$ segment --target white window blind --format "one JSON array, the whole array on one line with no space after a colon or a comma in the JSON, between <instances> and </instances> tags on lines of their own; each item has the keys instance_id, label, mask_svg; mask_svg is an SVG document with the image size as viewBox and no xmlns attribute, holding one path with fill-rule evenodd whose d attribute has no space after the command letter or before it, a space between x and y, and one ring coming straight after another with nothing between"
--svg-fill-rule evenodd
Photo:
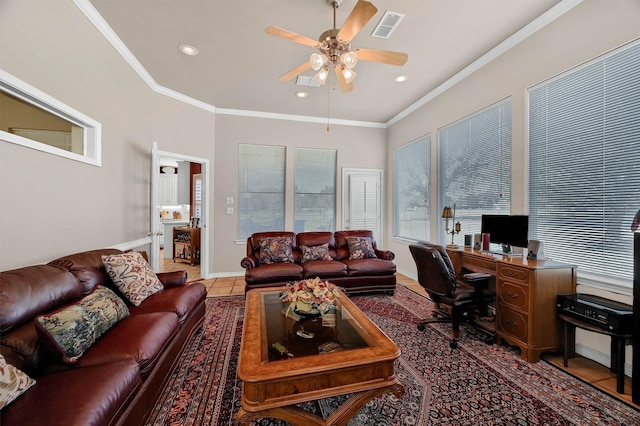
<instances>
[{"instance_id":1,"label":"white window blind","mask_svg":"<svg viewBox=\"0 0 640 426\"><path fill-rule=\"evenodd\" d=\"M461 234L481 233L481 214L510 214L511 194L511 99L507 98L439 130L439 212L445 206L456 207L456 220L461 222ZM440 242L444 237L444 219L441 225Z\"/></svg>"},{"instance_id":2,"label":"white window blind","mask_svg":"<svg viewBox=\"0 0 640 426\"><path fill-rule=\"evenodd\" d=\"M336 164L337 154L335 150L296 148L294 162L294 184L295 188L294 201L294 232L313 231L335 231L336 180Z\"/></svg>"},{"instance_id":3,"label":"white window blind","mask_svg":"<svg viewBox=\"0 0 640 426\"><path fill-rule=\"evenodd\" d=\"M238 239L245 239L255 232L284 230L285 186L285 147L239 144L239 188L238 211Z\"/></svg>"},{"instance_id":4,"label":"white window blind","mask_svg":"<svg viewBox=\"0 0 640 426\"><path fill-rule=\"evenodd\" d=\"M546 255L556 260L578 265L578 272L621 278L624 285L631 286L633 253L633 233L630 228L635 214L640 208L640 78L640 42L635 42L534 87L529 90L529 145L530 167L529 194L531 239L543 240Z\"/></svg>"},{"instance_id":5,"label":"white window blind","mask_svg":"<svg viewBox=\"0 0 640 426\"><path fill-rule=\"evenodd\" d=\"M429 188L430 158L430 134L395 150L393 159L394 197L393 205L394 211L394 236L414 240L427 241L429 237L429 202L430 192Z\"/></svg>"}]
</instances>

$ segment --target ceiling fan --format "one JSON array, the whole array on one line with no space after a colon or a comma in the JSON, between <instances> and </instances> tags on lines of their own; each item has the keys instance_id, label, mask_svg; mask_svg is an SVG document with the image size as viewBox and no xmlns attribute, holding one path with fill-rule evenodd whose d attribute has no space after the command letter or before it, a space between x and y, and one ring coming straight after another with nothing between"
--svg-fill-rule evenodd
<instances>
[{"instance_id":1,"label":"ceiling fan","mask_svg":"<svg viewBox=\"0 0 640 426\"><path fill-rule=\"evenodd\" d=\"M342 0L326 0L333 9L333 28L324 32L317 41L302 35L274 26L270 26L265 29L265 33L318 49L319 53L313 53L309 60L279 77L280 81L288 81L312 68L317 71L314 77L321 85L325 83L332 66L343 92L348 92L354 89L353 81L357 74L353 70L358 60L376 62L400 66L404 65L409 57L406 53L368 49L363 48L351 49L351 42L361 30L376 13L378 9L369 1L359 0L347 18L341 29L336 29L336 10L342 4Z\"/></svg>"}]
</instances>

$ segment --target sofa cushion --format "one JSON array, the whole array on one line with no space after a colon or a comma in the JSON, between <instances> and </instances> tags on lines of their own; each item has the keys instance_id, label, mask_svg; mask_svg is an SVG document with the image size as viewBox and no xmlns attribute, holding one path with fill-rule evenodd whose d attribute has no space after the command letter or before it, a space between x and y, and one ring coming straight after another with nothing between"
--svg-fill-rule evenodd
<instances>
[{"instance_id":1,"label":"sofa cushion","mask_svg":"<svg viewBox=\"0 0 640 426\"><path fill-rule=\"evenodd\" d=\"M329 245L327 243L319 245L311 246L301 245L299 246L302 253L301 263L305 263L309 261L318 260L333 260L329 253Z\"/></svg>"},{"instance_id":2,"label":"sofa cushion","mask_svg":"<svg viewBox=\"0 0 640 426\"><path fill-rule=\"evenodd\" d=\"M0 409L3 408L21 395L28 389L34 385L36 381L12 365L7 363L2 355L0 355Z\"/></svg>"},{"instance_id":3,"label":"sofa cushion","mask_svg":"<svg viewBox=\"0 0 640 426\"><path fill-rule=\"evenodd\" d=\"M263 237L259 239L259 265L272 264L284 262L289 263L293 263L294 261L292 250L293 239L289 236L282 236L278 237Z\"/></svg>"},{"instance_id":4,"label":"sofa cushion","mask_svg":"<svg viewBox=\"0 0 640 426\"><path fill-rule=\"evenodd\" d=\"M0 329L0 333L4 334L10 330L28 321L31 322L35 316L52 310L74 299L79 299L82 295L82 289L76 278L65 269L57 266L37 265L6 271L0 273Z\"/></svg>"},{"instance_id":5,"label":"sofa cushion","mask_svg":"<svg viewBox=\"0 0 640 426\"><path fill-rule=\"evenodd\" d=\"M102 258L105 268L109 276L124 296L135 306L138 306L148 297L160 291L164 288L161 282L141 254L137 252L128 252L119 254L107 255L103 255Z\"/></svg>"},{"instance_id":6,"label":"sofa cushion","mask_svg":"<svg viewBox=\"0 0 640 426\"><path fill-rule=\"evenodd\" d=\"M35 385L1 412L2 424L11 425L27 424L32 425L63 426L75 425L92 426L115 424L127 403L134 398L142 385L137 363L128 360L120 362L92 367L71 369L38 377L36 387Z\"/></svg>"},{"instance_id":7,"label":"sofa cushion","mask_svg":"<svg viewBox=\"0 0 640 426\"><path fill-rule=\"evenodd\" d=\"M293 263L278 263L259 266L246 271L245 276L245 281L249 283L254 283L258 284L267 283L293 281L299 280L303 278L303 268L301 265Z\"/></svg>"},{"instance_id":8,"label":"sofa cushion","mask_svg":"<svg viewBox=\"0 0 640 426\"><path fill-rule=\"evenodd\" d=\"M156 364L156 362L165 352L166 347L172 343L175 335L179 329L178 317L173 312L158 312L133 315L127 318L117 324L88 350L76 365L82 367L91 365L104 364L127 359L135 360L139 366L141 375L145 377Z\"/></svg>"},{"instance_id":9,"label":"sofa cushion","mask_svg":"<svg viewBox=\"0 0 640 426\"><path fill-rule=\"evenodd\" d=\"M355 259L376 258L372 240L370 237L348 237L346 238L349 250L349 259Z\"/></svg>"},{"instance_id":10,"label":"sofa cushion","mask_svg":"<svg viewBox=\"0 0 640 426\"><path fill-rule=\"evenodd\" d=\"M396 266L394 262L381 259L357 259L353 260L343 260L347 267L349 277L366 276L394 275L396 271Z\"/></svg>"},{"instance_id":11,"label":"sofa cushion","mask_svg":"<svg viewBox=\"0 0 640 426\"><path fill-rule=\"evenodd\" d=\"M342 262L330 260L318 260L316 261L310 261L303 264L303 278L309 278L320 277L324 279L340 277L347 277L347 266Z\"/></svg>"},{"instance_id":12,"label":"sofa cushion","mask_svg":"<svg viewBox=\"0 0 640 426\"><path fill-rule=\"evenodd\" d=\"M137 307L130 307L131 315L156 312L174 312L177 316L181 326L185 319L195 308L199 304L206 299L206 287L201 283L193 283L185 286L166 288L162 291L155 294L146 299L144 303Z\"/></svg>"},{"instance_id":13,"label":"sofa cushion","mask_svg":"<svg viewBox=\"0 0 640 426\"><path fill-rule=\"evenodd\" d=\"M129 310L125 303L111 290L103 286L98 286L93 292L76 303L49 314L36 317L36 329L46 347L60 355L64 363L75 363L93 343L119 321L129 316Z\"/></svg>"},{"instance_id":14,"label":"sofa cushion","mask_svg":"<svg viewBox=\"0 0 640 426\"><path fill-rule=\"evenodd\" d=\"M35 321L32 320L10 331L12 332L2 334L2 343L0 350L5 359L11 364L31 375L37 375L43 368L48 363L54 358L52 354L45 349L36 330Z\"/></svg>"},{"instance_id":15,"label":"sofa cushion","mask_svg":"<svg viewBox=\"0 0 640 426\"><path fill-rule=\"evenodd\" d=\"M102 256L107 255L122 253L119 249L98 249L94 250L81 252L69 255L51 261L47 264L61 266L73 274L78 280L82 286L84 294L89 294L98 285L104 285L108 287L112 285L111 281L104 267Z\"/></svg>"}]
</instances>

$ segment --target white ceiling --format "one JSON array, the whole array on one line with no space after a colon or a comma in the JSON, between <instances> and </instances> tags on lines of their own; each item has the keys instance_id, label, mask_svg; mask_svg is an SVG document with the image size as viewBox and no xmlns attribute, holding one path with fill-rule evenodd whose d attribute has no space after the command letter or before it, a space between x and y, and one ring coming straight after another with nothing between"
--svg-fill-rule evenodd
<instances>
[{"instance_id":1,"label":"white ceiling","mask_svg":"<svg viewBox=\"0 0 640 426\"><path fill-rule=\"evenodd\" d=\"M332 118L379 123L386 123L556 5L566 0L372 0L379 11L352 42L352 47L408 52L408 61L403 67L360 61L356 67L355 90L344 94L332 84L321 88L295 86L294 81L285 83L278 80L279 76L307 60L314 49L265 34L265 27L274 25L314 39L333 26L333 11L325 0L88 0L157 84L218 108L327 118L328 105ZM407 15L388 40L369 36L385 11L401 12ZM337 28L341 27L357 0L345 0L337 11ZM177 49L180 44L191 44L200 51L197 57L186 56ZM308 98L300 99L293 94L301 89L309 93ZM393 78L402 74L409 77L405 83L396 83ZM309 70L304 75L312 76L315 71Z\"/></svg>"}]
</instances>

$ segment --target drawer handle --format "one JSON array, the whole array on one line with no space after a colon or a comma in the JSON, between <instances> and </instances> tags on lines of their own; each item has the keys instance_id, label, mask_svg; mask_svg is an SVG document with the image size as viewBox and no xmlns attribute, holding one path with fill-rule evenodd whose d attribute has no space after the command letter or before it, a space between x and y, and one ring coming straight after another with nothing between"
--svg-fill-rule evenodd
<instances>
[{"instance_id":1,"label":"drawer handle","mask_svg":"<svg viewBox=\"0 0 640 426\"><path fill-rule=\"evenodd\" d=\"M518 324L512 320L506 320L507 325L511 326L512 327L516 327Z\"/></svg>"},{"instance_id":2,"label":"drawer handle","mask_svg":"<svg viewBox=\"0 0 640 426\"><path fill-rule=\"evenodd\" d=\"M518 294L510 292L511 291L507 291L506 294L509 297L513 299L518 298L519 296Z\"/></svg>"}]
</instances>

